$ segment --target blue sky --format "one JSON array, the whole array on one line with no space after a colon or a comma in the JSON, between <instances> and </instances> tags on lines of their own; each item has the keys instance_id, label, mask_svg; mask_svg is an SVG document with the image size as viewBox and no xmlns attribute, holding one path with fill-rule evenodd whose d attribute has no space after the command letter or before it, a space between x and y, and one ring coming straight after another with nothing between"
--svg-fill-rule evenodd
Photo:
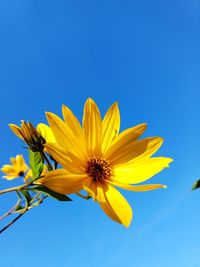
<instances>
[{"instance_id":1,"label":"blue sky","mask_svg":"<svg viewBox=\"0 0 200 267\"><path fill-rule=\"evenodd\" d=\"M110 267L114 266L139 267L198 267L200 260L200 238L199 227L200 215L198 207L200 196L200 191L191 192L192 183L200 176L200 108L199 104L200 68L200 21L199 17L200 5L197 0L141 1L120 0L113 1L81 0L67 1L59 0L39 1L12 0L0 2L0 115L1 119L0 128L1 147L0 164L6 164L11 156L26 152L21 143L10 131L7 124L12 122L18 124L21 119L28 120L35 124L46 121L44 111L51 111L61 115L61 104L67 104L81 120L84 101L91 96L98 104L103 115L112 102L118 101L121 113L121 130L139 123L148 122L148 129L144 136L162 136L166 140L157 155L173 157L174 161L169 168L152 178L152 182L166 184L168 189L144 193L122 192L133 208L134 217L130 228L126 229L106 217L97 204L92 201L85 201L73 195L74 203L61 203L48 199L45 204L31 211L0 237L1 266L12 267L26 266L33 267L78 267ZM14 196L1 196L0 201L1 213L13 203ZM5 188L17 183L1 179L0 187Z\"/></svg>"}]
</instances>

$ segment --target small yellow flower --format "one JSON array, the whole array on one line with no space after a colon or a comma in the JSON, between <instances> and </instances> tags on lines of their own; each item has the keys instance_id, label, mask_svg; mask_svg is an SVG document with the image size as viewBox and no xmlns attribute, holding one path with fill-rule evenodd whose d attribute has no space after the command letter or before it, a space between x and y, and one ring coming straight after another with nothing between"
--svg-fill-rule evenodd
<instances>
[{"instance_id":1,"label":"small yellow flower","mask_svg":"<svg viewBox=\"0 0 200 267\"><path fill-rule=\"evenodd\" d=\"M9 124L9 126L14 133L21 139L24 140L31 150L34 152L39 151L37 152L42 152L44 148L44 144L47 142L55 142L55 139L51 130L48 126L42 123L38 124L37 128L35 129L33 125L29 122L26 122L22 120L21 127L18 126L14 124Z\"/></svg>"},{"instance_id":2,"label":"small yellow flower","mask_svg":"<svg viewBox=\"0 0 200 267\"><path fill-rule=\"evenodd\" d=\"M28 170L28 166L26 164L22 155L17 155L15 158L13 157L10 158L11 165L4 165L1 169L2 172L6 174L7 175L2 177L8 180L11 180L21 176L21 177L24 176L25 172Z\"/></svg>"},{"instance_id":3,"label":"small yellow flower","mask_svg":"<svg viewBox=\"0 0 200 267\"><path fill-rule=\"evenodd\" d=\"M62 165L64 169L60 169L49 172L41 181L43 185L59 193L66 194L76 193L84 188L92 198L99 203L104 212L112 219L128 227L132 218L132 209L126 200L115 187L119 187L125 189L135 191L145 191L167 187L161 184L141 185L134 186L130 184L137 184L147 180L167 166L173 159L162 157L151 157L160 147L163 143L163 139L159 137L151 137L138 140L146 128L146 124L141 124L128 129L119 134L120 122L120 116L117 102L112 105L102 120L98 107L92 99L88 99L85 104L82 128L79 122L70 109L63 105L62 110L64 121L54 114L49 112L47 114L47 119L55 137L56 143L48 143L44 144L45 147L55 160Z\"/></svg>"}]
</instances>

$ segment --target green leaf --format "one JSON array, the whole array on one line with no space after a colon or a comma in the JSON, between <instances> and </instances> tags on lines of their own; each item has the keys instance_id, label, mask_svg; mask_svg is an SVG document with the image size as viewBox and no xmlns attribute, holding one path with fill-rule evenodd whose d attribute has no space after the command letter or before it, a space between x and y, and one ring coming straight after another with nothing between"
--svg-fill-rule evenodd
<instances>
[{"instance_id":1,"label":"green leaf","mask_svg":"<svg viewBox=\"0 0 200 267\"><path fill-rule=\"evenodd\" d=\"M56 199L60 201L71 201L73 200L66 195L62 194L61 194L47 188L48 187L42 186L37 186L31 189L33 190L33 191L45 193L47 195Z\"/></svg>"},{"instance_id":2,"label":"green leaf","mask_svg":"<svg viewBox=\"0 0 200 267\"><path fill-rule=\"evenodd\" d=\"M38 178L41 174L43 170L44 166L44 161L40 153L38 152L34 152L30 150L29 151L29 160L30 166L32 170L33 176L34 178Z\"/></svg>"},{"instance_id":3,"label":"green leaf","mask_svg":"<svg viewBox=\"0 0 200 267\"><path fill-rule=\"evenodd\" d=\"M192 189L193 190L200 188L200 180L198 180L193 184Z\"/></svg>"}]
</instances>

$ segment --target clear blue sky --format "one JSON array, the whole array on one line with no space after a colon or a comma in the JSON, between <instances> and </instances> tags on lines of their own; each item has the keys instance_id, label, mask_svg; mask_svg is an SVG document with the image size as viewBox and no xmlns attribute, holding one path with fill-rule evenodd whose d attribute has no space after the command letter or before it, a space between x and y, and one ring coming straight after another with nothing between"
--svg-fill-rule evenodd
<instances>
[{"instance_id":1,"label":"clear blue sky","mask_svg":"<svg viewBox=\"0 0 200 267\"><path fill-rule=\"evenodd\" d=\"M144 136L161 136L165 138L164 144L157 155L175 158L170 168L155 176L151 181L168 185L168 189L144 193L122 192L133 208L134 216L131 226L127 229L106 217L97 204L92 201L85 201L74 196L74 203L61 203L48 199L45 204L33 210L0 237L1 266L12 267L94 267L122 267L200 267L200 232L199 228L200 216L199 207L200 191L191 192L192 183L200 176L200 50L200 5L198 0L141 1L121 0L85 0L42 0L12 0L0 2L0 138L1 142L0 165L6 164L11 156L26 152L21 143L11 132L7 126L8 123L19 123L21 119L29 120L35 124L45 121L44 111L51 111L61 115L61 103L68 105L81 120L83 105L87 97L92 97L98 104L103 114L114 101L118 101L121 112L121 130L143 122L148 122L148 129ZM7 197L3 196L0 200L0 209L1 213L13 203L14 196ZM16 183L1 179L0 188L5 188Z\"/></svg>"}]
</instances>

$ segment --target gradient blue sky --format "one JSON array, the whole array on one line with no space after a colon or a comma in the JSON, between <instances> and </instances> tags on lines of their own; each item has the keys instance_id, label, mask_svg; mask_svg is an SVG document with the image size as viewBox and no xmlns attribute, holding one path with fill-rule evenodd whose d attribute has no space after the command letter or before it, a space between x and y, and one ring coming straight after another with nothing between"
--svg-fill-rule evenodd
<instances>
[{"instance_id":1,"label":"gradient blue sky","mask_svg":"<svg viewBox=\"0 0 200 267\"><path fill-rule=\"evenodd\" d=\"M103 114L112 103L117 100L121 111L121 130L143 122L148 122L148 129L144 136L161 136L165 138L164 144L157 155L174 157L174 161L169 168L154 177L151 182L168 184L168 189L144 193L122 192L133 208L134 216L131 226L127 229L108 219L95 202L83 200L73 196L74 203L61 203L48 199L44 205L33 210L0 237L1 266L12 267L78 267L110 267L114 266L139 267L200 267L200 234L199 230L200 214L199 209L200 191L191 192L191 186L200 175L200 92L200 49L200 5L198 0L149 1L111 0L104 1L90 0L83 1L45 0L9 0L0 2L0 134L1 142L0 165L6 164L11 156L26 152L21 143L11 132L7 126L8 123L19 123L21 119L29 120L35 124L46 121L44 111L51 111L61 115L61 104L67 104L81 120L84 101L90 96L97 102ZM1 196L0 201L0 209L1 213L12 204L14 197ZM0 187L5 188L17 183L1 179Z\"/></svg>"}]
</instances>

